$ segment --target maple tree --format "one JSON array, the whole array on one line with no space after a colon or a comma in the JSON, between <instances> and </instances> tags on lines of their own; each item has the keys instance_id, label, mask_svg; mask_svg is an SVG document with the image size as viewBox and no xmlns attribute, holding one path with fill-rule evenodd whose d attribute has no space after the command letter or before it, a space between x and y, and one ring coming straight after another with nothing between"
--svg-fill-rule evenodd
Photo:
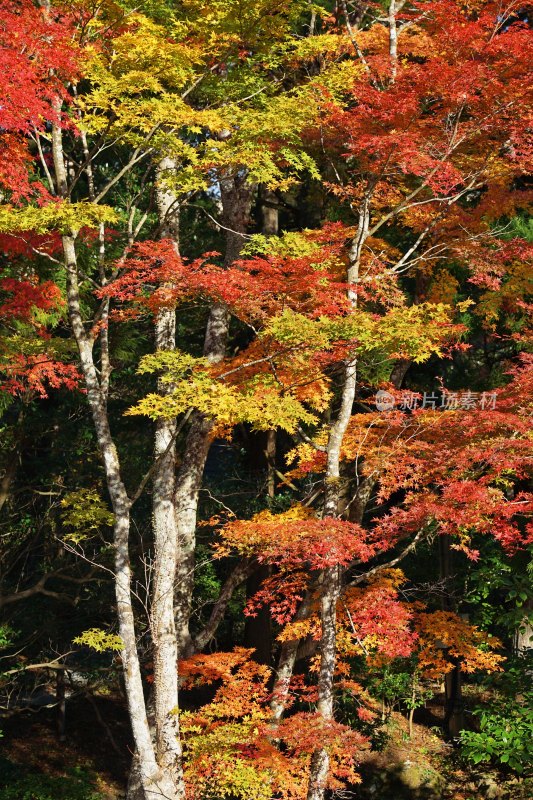
<instances>
[{"instance_id":1,"label":"maple tree","mask_svg":"<svg viewBox=\"0 0 533 800\"><path fill-rule=\"evenodd\" d=\"M357 782L357 755L369 742L334 716L336 692L347 691L357 698L360 720L374 718L376 704L353 670L359 657L371 668L415 658L414 675L429 679L453 671L499 671L498 642L447 608L437 610L402 599L398 564L436 536L474 563L487 536L511 554L531 544L530 445L531 359L512 358L492 400L461 405L445 381L430 403L412 403L402 386L407 370L467 357L473 327L520 352L528 343L527 271L532 245L500 228L502 219L520 214L531 198L523 180L531 147L527 72L532 40L515 7L482 2L469 6L451 1L370 3L362 10L341 2L333 15L321 4L233 3L150 3L142 12L131 3L0 3L1 61L8 79L2 106L0 242L6 265L0 283L1 369L3 396L25 404L61 388L83 392L91 416L112 514L93 487L65 495L63 519L68 546L81 549L92 531L112 526L118 637L91 627L76 640L100 651L119 647L135 748L128 799L201 797L216 784L219 796L323 799L326 791ZM221 514L208 520L210 557L232 566L200 630L193 615L199 504L207 460L217 441L238 436L240 430L293 442L266 460L271 477L269 504L255 513ZM139 348L138 383L120 404L153 439L153 457L134 487L115 417L114 342L138 327L153 339L154 349ZM248 648L205 655L239 585L260 575L243 608L250 620L267 608L278 638L276 670L254 662ZM146 608L137 609L131 532L140 500L150 488L154 561ZM279 215L285 197L288 221L303 185L311 185L325 210L314 228L291 221L281 234L264 224L269 201ZM217 682L214 698L194 711L179 712L178 681L184 690ZM139 630L150 630L152 702L145 699ZM195 213L214 228L215 248L186 237ZM378 388L393 404L384 412L373 408ZM308 678L293 673L300 659L308 659ZM276 476L288 497L276 506ZM183 335L181 316L198 328ZM264 228L252 220L259 204Z\"/></svg>"}]
</instances>

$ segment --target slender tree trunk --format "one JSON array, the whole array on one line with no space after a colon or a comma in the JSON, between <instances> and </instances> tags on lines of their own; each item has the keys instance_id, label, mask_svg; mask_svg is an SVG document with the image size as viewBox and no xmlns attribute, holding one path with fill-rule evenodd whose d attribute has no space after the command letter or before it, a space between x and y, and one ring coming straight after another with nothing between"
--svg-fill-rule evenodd
<instances>
[{"instance_id":1,"label":"slender tree trunk","mask_svg":"<svg viewBox=\"0 0 533 800\"><path fill-rule=\"evenodd\" d=\"M154 546L155 552L151 621L154 655L154 684L156 743L158 761L163 768L174 773L177 785L182 784L178 705L178 654L174 610L174 589L178 551L177 528L173 501L175 477L175 444L176 420L159 420L156 425L154 457L158 460L154 475L152 497ZM158 349L174 350L175 336L175 311L166 310L159 313L156 323L156 344Z\"/></svg>"},{"instance_id":2,"label":"slender tree trunk","mask_svg":"<svg viewBox=\"0 0 533 800\"><path fill-rule=\"evenodd\" d=\"M320 612L322 632L320 646L320 664L317 711L325 721L333 719L333 685L336 656L336 609L341 590L342 571L337 565L324 570L322 574L322 589ZM342 441L350 419L355 395L356 383L356 362L353 358L346 365L342 399L339 414L331 429L327 449L326 494L324 509L324 517L334 517L338 515L340 484L340 457ZM329 771L329 754L325 748L317 748L312 757L307 800L323 800Z\"/></svg>"},{"instance_id":3,"label":"slender tree trunk","mask_svg":"<svg viewBox=\"0 0 533 800\"><path fill-rule=\"evenodd\" d=\"M398 35L396 16L397 13L396 0L390 0L388 11L389 35L389 49L391 72L391 82L394 83L396 79L397 73L398 51L397 53Z\"/></svg>"},{"instance_id":4,"label":"slender tree trunk","mask_svg":"<svg viewBox=\"0 0 533 800\"><path fill-rule=\"evenodd\" d=\"M267 464L267 494L269 498L274 498L276 485L276 461L277 443L276 430L272 429L267 432L267 439L265 452Z\"/></svg>"},{"instance_id":5,"label":"slender tree trunk","mask_svg":"<svg viewBox=\"0 0 533 800\"><path fill-rule=\"evenodd\" d=\"M279 656L271 702L272 722L275 724L280 722L284 713L288 699L290 683L296 662L300 640L294 639L283 643ZM294 618L295 621L300 621L306 619L309 615L311 611L313 589L311 586L307 591L301 604Z\"/></svg>"},{"instance_id":6,"label":"slender tree trunk","mask_svg":"<svg viewBox=\"0 0 533 800\"><path fill-rule=\"evenodd\" d=\"M244 636L244 646L254 650L253 659L259 663L270 665L272 661L272 625L269 606L265 605L260 608L255 616L246 618ZM258 432L250 438L252 448L263 442L265 447L260 447L261 451L257 460L266 465L267 478L266 483L267 496L273 499L275 495L276 477L276 429L271 429L265 432ZM262 233L266 236L277 236L279 227L279 213L276 195L268 189L261 187L260 194L262 225ZM271 576L272 568L268 565L261 565L248 579L246 589L247 600L256 594L263 582Z\"/></svg>"},{"instance_id":7,"label":"slender tree trunk","mask_svg":"<svg viewBox=\"0 0 533 800\"><path fill-rule=\"evenodd\" d=\"M449 737L456 738L464 727L464 713L462 697L462 679L459 661L448 657L454 664L453 669L445 675L445 713L444 724ZM446 534L440 536L438 541L439 547L440 576L446 583L442 601L443 609L449 611L455 611L455 605L452 588L453 574L453 560L450 536Z\"/></svg>"},{"instance_id":8,"label":"slender tree trunk","mask_svg":"<svg viewBox=\"0 0 533 800\"><path fill-rule=\"evenodd\" d=\"M202 481L204 468L211 442L210 437L212 423L200 415L195 415L187 436L183 458L178 472L174 497L174 506L178 531L179 555L176 573L174 600L174 610L179 657L188 658L194 650L190 629L190 621L194 583L196 532L198 499Z\"/></svg>"},{"instance_id":9,"label":"slender tree trunk","mask_svg":"<svg viewBox=\"0 0 533 800\"><path fill-rule=\"evenodd\" d=\"M320 668L318 686L318 698L317 711L325 722L333 719L333 681L336 657L336 607L340 595L341 581L340 567L335 566L324 570L322 578L322 593L320 607L320 612L322 631L320 646ZM326 748L318 748L313 754L311 764L308 792L307 796L308 800L323 800L329 771L330 758Z\"/></svg>"},{"instance_id":10,"label":"slender tree trunk","mask_svg":"<svg viewBox=\"0 0 533 800\"><path fill-rule=\"evenodd\" d=\"M378 479L374 475L370 475L359 479L359 484L348 509L348 517L350 521L358 524L362 523L365 511L367 507Z\"/></svg>"},{"instance_id":11,"label":"slender tree trunk","mask_svg":"<svg viewBox=\"0 0 533 800\"><path fill-rule=\"evenodd\" d=\"M78 345L81 365L87 391L87 400L92 416L99 448L104 465L106 480L114 514L115 586L119 631L123 644L121 653L129 715L140 768L140 779L147 800L160 800L162 794L172 800L182 796L170 778L159 767L152 741L147 717L137 645L131 589L132 576L129 556L130 502L121 477L118 454L110 431L107 412L100 388L92 351L92 345L86 334L81 315L76 263L75 240L73 235L64 235L63 242L67 273L67 298L71 325Z\"/></svg>"},{"instance_id":12,"label":"slender tree trunk","mask_svg":"<svg viewBox=\"0 0 533 800\"><path fill-rule=\"evenodd\" d=\"M131 588L132 578L129 553L130 511L131 504L122 479L118 454L110 430L105 393L99 379L93 355L93 340L86 332L81 311L75 243L76 232L72 231L62 236L67 279L67 302L70 322L78 348L87 394L87 400L93 420L99 449L104 466L108 490L114 514L115 588L119 631L123 644L121 653L129 714L139 765L140 782L143 788L146 800L161 800L161 796L171 800L179 800L183 795L183 785L159 765L151 737L146 710L138 652ZM64 158L61 128L56 123L52 130L52 150L57 194L62 198L68 197L68 178ZM61 109L61 101L57 100L55 104L58 114Z\"/></svg>"},{"instance_id":13,"label":"slender tree trunk","mask_svg":"<svg viewBox=\"0 0 533 800\"><path fill-rule=\"evenodd\" d=\"M11 486L15 477L20 460L20 445L17 443L14 451L12 451L3 475L0 481L0 512L9 498L10 494Z\"/></svg>"},{"instance_id":14,"label":"slender tree trunk","mask_svg":"<svg viewBox=\"0 0 533 800\"><path fill-rule=\"evenodd\" d=\"M180 657L188 657L195 650L190 628L190 621L194 583L196 531L198 502L205 464L211 443L212 422L197 413L193 418L186 441L183 459L177 476L174 504L178 528L179 554L174 604L179 653ZM226 229L226 242L225 265L229 266L239 255L245 240L244 236L248 222L251 203L252 189L246 182L245 175L221 180L222 223ZM211 363L217 363L225 357L229 325L229 312L222 303L212 305L207 325L204 346L204 353Z\"/></svg>"},{"instance_id":15,"label":"slender tree trunk","mask_svg":"<svg viewBox=\"0 0 533 800\"><path fill-rule=\"evenodd\" d=\"M277 200L275 193L266 189L262 189L262 233L266 236L277 236L279 232L279 210ZM267 466L267 494L272 499L275 495L276 476L275 472L276 462L277 438L275 429L271 429L266 432L266 439L265 454Z\"/></svg>"},{"instance_id":16,"label":"slender tree trunk","mask_svg":"<svg viewBox=\"0 0 533 800\"><path fill-rule=\"evenodd\" d=\"M342 586L342 569L336 565L324 570L322 574L322 592L320 610L322 632L320 646L320 664L317 711L325 721L333 719L333 686L336 656L336 609ZM341 403L337 418L331 426L327 446L327 459L325 479L325 488L324 517L337 517L339 513L339 505L341 484L340 475L341 447L351 417L357 384L357 360L354 356L346 362L342 390ZM354 309L357 303L360 258L364 242L368 234L369 222L369 199L368 194L364 199L360 212L358 230L350 250L350 265L348 270L349 296ZM325 748L318 748L312 755L307 800L323 800L326 788L329 770L329 754Z\"/></svg>"},{"instance_id":17,"label":"slender tree trunk","mask_svg":"<svg viewBox=\"0 0 533 800\"><path fill-rule=\"evenodd\" d=\"M246 618L244 633L244 646L254 650L252 657L258 663L270 665L272 660L272 635L270 610L268 606L264 604L257 612L256 616ZM246 592L247 598L253 597L262 586L264 581L270 577L272 568L268 565L260 565L249 577L246 584Z\"/></svg>"},{"instance_id":18,"label":"slender tree trunk","mask_svg":"<svg viewBox=\"0 0 533 800\"><path fill-rule=\"evenodd\" d=\"M336 609L342 587L342 569L335 565L324 570L320 578L321 592L320 613L322 633L320 645L320 664L317 711L325 721L333 719L333 685L336 655ZM357 384L357 360L355 356L346 362L342 388L341 403L337 418L331 425L327 447L327 460L325 478L325 499L323 517L338 517L341 488L340 464L342 443L351 417ZM354 308L357 307L360 258L364 243L368 235L370 218L369 207L371 192L370 186L361 203L357 232L350 249L350 263L348 271L348 296ZM307 800L324 800L329 771L329 754L325 748L317 748L312 757L310 771ZM283 681L280 685L279 700L272 701L274 718L280 718L283 711L283 687L287 691L297 653L298 643L290 643L282 655L282 675L278 669L278 681Z\"/></svg>"},{"instance_id":19,"label":"slender tree trunk","mask_svg":"<svg viewBox=\"0 0 533 800\"><path fill-rule=\"evenodd\" d=\"M279 722L283 716L287 702L289 686L297 659L303 657L302 649L300 640L294 640L283 643L281 647L273 690L271 704L272 718L273 722ZM363 517L364 511L370 499L376 480L372 478L366 478L361 481L356 494L349 508L349 521L360 523ZM313 590L309 589L295 617L298 621L307 618L311 610L311 599Z\"/></svg>"},{"instance_id":20,"label":"slender tree trunk","mask_svg":"<svg viewBox=\"0 0 533 800\"><path fill-rule=\"evenodd\" d=\"M211 611L209 619L204 627L194 639L194 652L199 652L205 648L211 642L215 635L219 625L223 618L228 605L236 588L244 582L254 568L254 564L248 559L242 559L235 567L227 578Z\"/></svg>"},{"instance_id":21,"label":"slender tree trunk","mask_svg":"<svg viewBox=\"0 0 533 800\"><path fill-rule=\"evenodd\" d=\"M153 568L153 586L151 602L151 625L154 671L153 694L149 701L155 730L155 744L158 763L172 779L180 796L184 793L181 757L182 757L178 713L178 654L174 610L174 589L178 551L177 527L174 508L176 443L176 419L156 421L154 448L155 466L152 491L152 521L155 557ZM162 237L171 237L177 250L179 239L179 209L174 194L164 188L164 180L176 165L171 159L161 159L157 172L157 200ZM176 324L174 309L160 309L155 321L155 343L157 351L173 351L175 347ZM171 391L171 387L160 382L158 389L161 393ZM133 768L138 770L139 762L137 757L133 763ZM140 782L134 779L132 787ZM137 789L137 795L143 796Z\"/></svg>"}]
</instances>

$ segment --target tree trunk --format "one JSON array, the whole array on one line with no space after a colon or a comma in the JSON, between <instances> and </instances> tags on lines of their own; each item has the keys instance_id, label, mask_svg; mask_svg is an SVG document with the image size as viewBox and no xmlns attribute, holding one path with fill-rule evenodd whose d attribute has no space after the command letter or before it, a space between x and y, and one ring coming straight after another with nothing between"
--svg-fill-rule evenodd
<instances>
[{"instance_id":1,"label":"tree trunk","mask_svg":"<svg viewBox=\"0 0 533 800\"><path fill-rule=\"evenodd\" d=\"M275 193L267 189L263 188L261 193L262 207L261 205L262 219L262 233L266 236L277 236L279 232L279 210L277 200ZM266 442L265 453L267 465L267 493L268 497L273 498L275 494L276 472L275 474L277 445L276 438L276 429L266 431Z\"/></svg>"},{"instance_id":2,"label":"tree trunk","mask_svg":"<svg viewBox=\"0 0 533 800\"><path fill-rule=\"evenodd\" d=\"M225 614L226 610L236 588L246 580L254 568L254 563L248 559L242 559L235 567L229 575L221 589L218 597L212 608L209 619L204 627L194 639L194 652L200 652L211 642L215 635L219 625Z\"/></svg>"},{"instance_id":3,"label":"tree trunk","mask_svg":"<svg viewBox=\"0 0 533 800\"><path fill-rule=\"evenodd\" d=\"M340 595L341 581L341 572L338 566L325 569L322 576L322 592L320 610L322 632L320 646L320 668L318 686L318 698L317 711L325 722L333 719L333 680L335 668L336 652L336 607ZM309 784L307 800L323 800L329 769L329 754L325 748L319 748L313 754L311 764Z\"/></svg>"},{"instance_id":4,"label":"tree trunk","mask_svg":"<svg viewBox=\"0 0 533 800\"><path fill-rule=\"evenodd\" d=\"M178 645L180 657L187 657L195 650L190 630L190 621L194 583L196 532L198 502L205 464L211 443L212 422L197 413L193 418L186 441L183 459L177 476L174 503L178 529L179 555L174 603ZM244 235L248 222L251 203L252 189L246 182L246 175L224 179L220 183L222 207L222 222L226 229L226 242L225 265L229 266L239 255L245 240ZM211 363L217 363L225 357L229 325L229 313L223 304L214 304L211 309L207 325L204 346L204 354Z\"/></svg>"},{"instance_id":5,"label":"tree trunk","mask_svg":"<svg viewBox=\"0 0 533 800\"><path fill-rule=\"evenodd\" d=\"M342 571L337 565L324 570L322 574L322 591L320 611L322 633L320 644L320 664L317 711L324 720L329 722L333 717L333 685L336 655L336 607L340 596ZM353 358L346 365L342 399L339 414L330 431L327 449L326 494L324 509L324 517L334 517L338 515L340 485L340 457L342 441L350 419L355 395L356 383L356 362ZM323 800L329 771L329 754L325 748L318 748L313 754L311 764L307 800Z\"/></svg>"},{"instance_id":6,"label":"tree trunk","mask_svg":"<svg viewBox=\"0 0 533 800\"><path fill-rule=\"evenodd\" d=\"M182 759L178 710L178 652L174 611L174 589L178 551L177 527L174 506L176 444L175 440L177 423L175 419L156 421L154 448L154 469L152 493L152 525L154 540L153 584L150 621L153 646L154 681L150 700L151 714L149 714L158 763L173 782L180 797L184 793L181 757ZM173 159L163 158L157 168L157 201L162 238L171 238L177 251L179 239L179 209L175 195L164 187L164 180L175 167ZM174 309L160 309L155 321L155 345L157 351L173 351L175 347L176 321ZM143 798L142 784L136 775L131 775L128 787L128 798ZM137 753L132 764L132 772L138 772L141 765ZM172 391L172 387L159 382L158 391L164 393Z\"/></svg>"},{"instance_id":7,"label":"tree trunk","mask_svg":"<svg viewBox=\"0 0 533 800\"><path fill-rule=\"evenodd\" d=\"M252 657L258 663L270 665L272 660L272 637L270 609L267 605L263 605L257 612L255 617L246 617L244 633L244 646L254 650ZM263 583L271 574L271 567L267 565L260 565L249 577L246 584L246 597L251 598L260 589Z\"/></svg>"},{"instance_id":8,"label":"tree trunk","mask_svg":"<svg viewBox=\"0 0 533 800\"><path fill-rule=\"evenodd\" d=\"M320 664L317 711L325 721L333 719L333 685L336 655L336 607L340 596L342 583L342 569L335 565L324 570L322 574L322 591L320 611L322 633L320 644ZM331 425L327 447L327 458L325 478L325 497L323 517L338 517L341 484L340 475L341 447L352 413L357 383L357 359L355 355L346 361L342 390L341 403L337 418ZM368 234L369 222L368 198L366 196L360 211L357 233L350 248L350 264L347 275L349 284L348 295L354 309L357 305L360 257L364 242ZM324 800L329 770L329 754L325 748L319 748L312 754L307 800Z\"/></svg>"},{"instance_id":9,"label":"tree trunk","mask_svg":"<svg viewBox=\"0 0 533 800\"><path fill-rule=\"evenodd\" d=\"M284 642L281 648L272 695L271 705L272 721L275 724L280 722L284 713L288 700L290 681L292 677L297 657L298 649L300 642L299 638L291 641ZM301 604L294 618L295 621L300 621L305 619L309 616L311 609L311 604L313 591L311 586L307 591Z\"/></svg>"},{"instance_id":10,"label":"tree trunk","mask_svg":"<svg viewBox=\"0 0 533 800\"><path fill-rule=\"evenodd\" d=\"M515 650L518 655L526 655L533 647L533 626L531 618L531 613L533 609L533 598L528 598L524 604L524 608L526 612L520 624L515 636Z\"/></svg>"},{"instance_id":11,"label":"tree trunk","mask_svg":"<svg viewBox=\"0 0 533 800\"><path fill-rule=\"evenodd\" d=\"M153 642L155 720L157 757L161 766L170 772L176 771L176 783L182 783L181 766L181 748L179 735L178 700L178 654L174 610L174 589L178 551L177 528L173 501L175 477L175 442L176 420L158 420L156 424L154 456L157 466L154 473L152 497L154 547L155 553L151 610L151 630ZM158 350L173 350L175 345L175 311L165 310L160 312L156 321L156 345Z\"/></svg>"},{"instance_id":12,"label":"tree trunk","mask_svg":"<svg viewBox=\"0 0 533 800\"><path fill-rule=\"evenodd\" d=\"M174 496L174 506L178 531L179 558L177 566L174 599L174 610L179 657L188 658L194 650L190 629L190 620L194 583L197 511L199 491L201 487L204 468L211 442L210 437L212 423L197 413L194 417L187 436L183 458L176 480L176 490Z\"/></svg>"},{"instance_id":13,"label":"tree trunk","mask_svg":"<svg viewBox=\"0 0 533 800\"><path fill-rule=\"evenodd\" d=\"M15 448L10 455L3 475L0 481L0 512L9 498L12 484L16 475L20 460L20 444L18 441ZM18 421L20 424L20 416Z\"/></svg>"},{"instance_id":14,"label":"tree trunk","mask_svg":"<svg viewBox=\"0 0 533 800\"><path fill-rule=\"evenodd\" d=\"M265 454L267 465L267 494L269 498L275 498L276 478L276 459L277 443L276 430L272 429L267 431Z\"/></svg>"},{"instance_id":15,"label":"tree trunk","mask_svg":"<svg viewBox=\"0 0 533 800\"><path fill-rule=\"evenodd\" d=\"M288 697L288 689L297 659L303 657L300 639L283 643L280 652L274 685L271 704L272 718L273 722L279 722L284 713ZM363 478L349 507L349 519L353 522L361 523L365 509L371 497L372 491L376 483L374 478ZM303 620L310 614L312 589L309 589L296 615L294 620Z\"/></svg>"},{"instance_id":16,"label":"tree trunk","mask_svg":"<svg viewBox=\"0 0 533 800\"><path fill-rule=\"evenodd\" d=\"M456 738L464 727L464 710L462 698L462 680L459 660L451 659L454 665L452 670L445 675L445 711L444 724L446 731L451 738ZM453 566L452 559L451 538L448 534L439 536L439 552L440 576L446 583L442 601L443 609L449 611L455 611L455 605L451 583L453 579Z\"/></svg>"},{"instance_id":17,"label":"tree trunk","mask_svg":"<svg viewBox=\"0 0 533 800\"><path fill-rule=\"evenodd\" d=\"M70 323L77 344L87 392L87 400L94 424L98 446L104 466L107 486L114 514L115 588L119 631L123 644L121 653L129 715L138 759L140 778L146 800L160 800L162 795L169 800L180 800L183 796L183 784L159 766L151 737L146 710L138 652L131 588L132 578L129 553L130 511L131 504L122 479L119 458L110 429L105 394L99 379L93 355L93 340L86 332L81 311L75 242L76 232L72 231L62 236L67 282L67 301ZM68 179L64 156L61 128L56 123L52 128L52 149L57 195L63 198L68 197ZM54 104L59 116L62 103L58 98Z\"/></svg>"},{"instance_id":18,"label":"tree trunk","mask_svg":"<svg viewBox=\"0 0 533 800\"><path fill-rule=\"evenodd\" d=\"M246 617L244 635L244 646L254 650L253 659L259 663L270 665L272 661L272 627L269 607L263 604L254 617ZM275 494L276 476L275 472L276 462L276 429L271 429L265 432L257 432L251 442L256 443L264 441L264 450L262 447L259 457L266 466L267 477L266 486L268 498L274 498ZM279 215L276 194L262 187L260 192L262 223L262 233L267 236L274 236L278 234L278 227ZM260 590L262 583L272 575L272 568L268 565L261 565L248 579L245 593L248 600Z\"/></svg>"},{"instance_id":19,"label":"tree trunk","mask_svg":"<svg viewBox=\"0 0 533 800\"><path fill-rule=\"evenodd\" d=\"M104 464L107 486L114 514L115 586L119 631L123 644L121 653L129 715L140 768L140 778L147 800L160 800L162 794L172 800L178 800L183 796L172 780L159 767L151 738L146 711L141 673L138 654L131 589L131 569L129 555L130 501L121 477L119 457L110 430L106 407L101 393L90 341L85 332L80 307L74 235L64 235L63 242L67 273L67 298L71 325L78 345L81 365L87 391L87 399L95 428L99 450Z\"/></svg>"}]
</instances>

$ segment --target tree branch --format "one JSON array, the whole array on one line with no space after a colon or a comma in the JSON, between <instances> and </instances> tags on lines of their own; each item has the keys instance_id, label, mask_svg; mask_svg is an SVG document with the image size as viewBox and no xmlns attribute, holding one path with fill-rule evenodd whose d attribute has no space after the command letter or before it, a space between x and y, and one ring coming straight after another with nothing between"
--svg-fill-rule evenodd
<instances>
[{"instance_id":1,"label":"tree branch","mask_svg":"<svg viewBox=\"0 0 533 800\"><path fill-rule=\"evenodd\" d=\"M209 643L213 638L223 618L234 591L241 584L256 570L258 566L255 562L245 559L237 565L230 574L221 590L218 598L213 606L209 620L203 629L194 640L194 649L198 652L202 651Z\"/></svg>"}]
</instances>

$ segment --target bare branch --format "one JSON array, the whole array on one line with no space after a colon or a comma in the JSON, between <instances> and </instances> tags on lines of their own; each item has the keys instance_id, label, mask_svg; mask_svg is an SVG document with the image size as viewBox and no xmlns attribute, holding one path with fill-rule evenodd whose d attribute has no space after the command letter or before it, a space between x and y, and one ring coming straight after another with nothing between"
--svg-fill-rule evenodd
<instances>
[{"instance_id":1,"label":"bare branch","mask_svg":"<svg viewBox=\"0 0 533 800\"><path fill-rule=\"evenodd\" d=\"M229 576L221 590L219 596L212 609L210 618L203 630L197 635L194 641L194 648L198 652L204 649L213 638L219 625L223 618L234 591L241 584L257 569L257 564L248 560L244 560L237 565Z\"/></svg>"},{"instance_id":2,"label":"bare branch","mask_svg":"<svg viewBox=\"0 0 533 800\"><path fill-rule=\"evenodd\" d=\"M426 529L423 528L418 531L414 538L404 549L401 553L390 561L375 567L353 578L347 585L347 587L353 587L363 582L385 570L393 568L415 549L417 545L421 540Z\"/></svg>"}]
</instances>

